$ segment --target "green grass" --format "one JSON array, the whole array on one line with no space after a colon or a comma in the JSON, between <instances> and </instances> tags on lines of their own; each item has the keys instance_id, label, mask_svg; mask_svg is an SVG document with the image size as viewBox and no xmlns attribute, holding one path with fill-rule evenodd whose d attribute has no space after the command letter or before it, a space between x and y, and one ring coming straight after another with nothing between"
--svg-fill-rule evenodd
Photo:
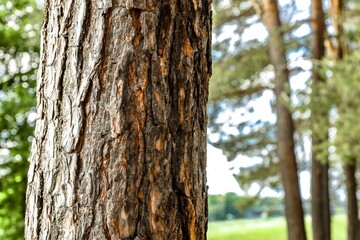
<instances>
[{"instance_id":1,"label":"green grass","mask_svg":"<svg viewBox=\"0 0 360 240\"><path fill-rule=\"evenodd\" d=\"M213 222L209 223L208 230L208 239L211 240L266 240L270 239L279 240L287 240L286 228L286 224L285 219L281 218L271 218L269 219L239 220L234 220L218 222ZM332 218L332 239L337 240L346 240L346 217L343 215L337 215ZM311 240L311 219L306 217L306 227L307 231L308 239Z\"/></svg>"}]
</instances>

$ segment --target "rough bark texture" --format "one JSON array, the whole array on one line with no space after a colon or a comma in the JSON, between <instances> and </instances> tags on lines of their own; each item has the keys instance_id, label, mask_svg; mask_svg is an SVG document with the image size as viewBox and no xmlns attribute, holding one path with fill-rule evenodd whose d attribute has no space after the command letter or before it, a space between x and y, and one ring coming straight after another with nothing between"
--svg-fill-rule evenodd
<instances>
[{"instance_id":1,"label":"rough bark texture","mask_svg":"<svg viewBox=\"0 0 360 240\"><path fill-rule=\"evenodd\" d=\"M346 179L345 184L346 182L347 196L347 219L348 223L347 230L347 239L350 240L357 240L360 238L360 234L359 230L360 228L360 224L358 216L358 202L356 193L357 191L357 186L355 174L356 172L356 166L354 163L350 164L350 163L344 165L344 171Z\"/></svg>"},{"instance_id":2,"label":"rough bark texture","mask_svg":"<svg viewBox=\"0 0 360 240\"><path fill-rule=\"evenodd\" d=\"M210 0L159 1L151 0L106 0L98 1L76 0L49 1L45 1L45 20L43 25L41 65L37 88L38 94L38 116L28 178L26 228L26 239L206 239L207 218L206 157L206 107L211 66L210 36L211 24Z\"/></svg>"},{"instance_id":3,"label":"rough bark texture","mask_svg":"<svg viewBox=\"0 0 360 240\"><path fill-rule=\"evenodd\" d=\"M322 0L312 0L311 4L312 16L312 45L313 69L314 69L312 77L313 84L312 107L312 124L313 128L312 141L313 146L312 151L312 166L311 193L312 197L311 202L312 227L313 239L316 240L330 240L330 222L331 218L330 209L329 185L328 172L329 168L328 159L319 159L319 156L317 147L328 141L328 129L322 127L320 128L314 128L314 126L327 126L328 118L328 109L318 104L319 90L320 90L318 84L324 81L318 73L317 70L318 62L324 57L325 51L324 40L325 24Z\"/></svg>"},{"instance_id":4,"label":"rough bark texture","mask_svg":"<svg viewBox=\"0 0 360 240\"><path fill-rule=\"evenodd\" d=\"M284 103L289 97L289 93L287 89L289 88L289 72L287 66L285 47L281 30L281 24L279 14L278 5L276 0L263 0L264 10L264 19L269 31L269 43L270 57L275 69L275 89L277 100L276 106L277 116L277 150L279 159L280 171L285 192L285 203L288 232L288 239L304 240L306 237L304 222L303 211L298 178L296 158L294 151L294 140L293 136L294 132L294 126L291 113Z\"/></svg>"}]
</instances>

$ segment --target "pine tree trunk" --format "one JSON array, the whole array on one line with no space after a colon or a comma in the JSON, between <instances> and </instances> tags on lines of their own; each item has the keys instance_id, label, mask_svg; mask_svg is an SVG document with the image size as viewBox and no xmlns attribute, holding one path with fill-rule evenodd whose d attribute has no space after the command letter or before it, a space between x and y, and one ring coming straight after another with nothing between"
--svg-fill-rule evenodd
<instances>
[{"instance_id":1,"label":"pine tree trunk","mask_svg":"<svg viewBox=\"0 0 360 240\"><path fill-rule=\"evenodd\" d=\"M346 185L347 193L347 220L348 224L347 229L347 239L350 240L359 240L360 236L359 232L360 224L358 216L358 205L356 191L357 193L357 185L355 176L356 170L356 166L353 162L351 165L350 163L343 166L346 179L345 181Z\"/></svg>"},{"instance_id":2,"label":"pine tree trunk","mask_svg":"<svg viewBox=\"0 0 360 240\"><path fill-rule=\"evenodd\" d=\"M296 159L294 151L294 126L291 113L284 102L288 99L290 94L287 88L289 88L289 72L287 66L285 47L281 30L281 25L277 0L263 0L264 6L264 19L269 31L269 43L270 57L275 69L275 89L277 100L276 106L277 116L277 150L279 159L280 171L285 192L285 203L288 232L288 239L304 240L306 237L302 204L299 185Z\"/></svg>"},{"instance_id":3,"label":"pine tree trunk","mask_svg":"<svg viewBox=\"0 0 360 240\"><path fill-rule=\"evenodd\" d=\"M37 89L38 93L38 115L28 177L26 225L26 239L206 239L207 219L206 159L206 107L211 66L210 38L211 24L210 0L191 0L173 1L138 0L114 1L58 0L45 2L45 20L43 25L41 63Z\"/></svg>"},{"instance_id":4,"label":"pine tree trunk","mask_svg":"<svg viewBox=\"0 0 360 240\"><path fill-rule=\"evenodd\" d=\"M312 132L312 164L311 197L312 195L311 204L312 226L313 240L330 240L330 223L331 219L330 208L329 185L328 174L329 167L327 154L322 154L327 159L320 159L319 148L323 143L328 141L328 130L322 126L328 126L328 109L320 104L318 99L320 90L319 83L323 82L323 80L317 71L317 64L324 56L325 51L324 42L325 23L322 2L322 0L312 0L311 5L313 19L312 24L313 33L312 38L312 53L314 61L313 68L314 69L312 79L313 83L312 96Z\"/></svg>"}]
</instances>

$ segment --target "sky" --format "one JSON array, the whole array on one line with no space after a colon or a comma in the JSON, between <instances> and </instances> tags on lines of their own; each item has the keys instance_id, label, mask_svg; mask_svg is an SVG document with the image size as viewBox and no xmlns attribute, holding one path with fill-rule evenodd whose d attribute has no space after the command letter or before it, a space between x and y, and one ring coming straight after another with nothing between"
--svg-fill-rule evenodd
<instances>
[{"instance_id":1,"label":"sky","mask_svg":"<svg viewBox=\"0 0 360 240\"><path fill-rule=\"evenodd\" d=\"M209 187L208 192L210 194L224 194L228 192L234 192L238 194L245 194L241 190L238 184L232 174L238 172L233 170L229 170L236 164L228 162L225 156L223 155L221 150L216 148L209 144L208 143L207 149L208 153L207 172L207 183Z\"/></svg>"},{"instance_id":2,"label":"sky","mask_svg":"<svg viewBox=\"0 0 360 240\"><path fill-rule=\"evenodd\" d=\"M224 194L228 192L234 192L243 196L244 192L240 188L233 175L239 173L239 167L247 167L260 162L259 160L244 156L240 156L231 162L228 162L225 156L220 149L219 149L209 144L207 146L207 177L209 189L209 194ZM269 91L264 94L262 98L256 100L249 103L248 107L252 107L255 111L251 114L248 114L244 116L241 115L241 108L236 112L227 111L220 117L224 120L229 119L236 122L252 120L254 121L266 118L266 121L275 122L276 118L271 109L270 102L273 97L272 93ZM308 171L304 171L299 174L300 178L301 191L303 198L307 199L310 198L310 175ZM293 77L292 82L292 88L298 89L304 87L304 80L309 77L305 71L306 76L300 74ZM309 159L311 143L310 139L305 138L304 141L305 158ZM261 194L262 197L269 196L280 197L280 194L269 189L264 189ZM259 187L255 185L249 190L249 194L256 194ZM224 131L230 132L233 130L229 127ZM303 65L307 66L308 62L304 62ZM207 136L211 139L212 135ZM217 139L213 139L214 142Z\"/></svg>"}]
</instances>

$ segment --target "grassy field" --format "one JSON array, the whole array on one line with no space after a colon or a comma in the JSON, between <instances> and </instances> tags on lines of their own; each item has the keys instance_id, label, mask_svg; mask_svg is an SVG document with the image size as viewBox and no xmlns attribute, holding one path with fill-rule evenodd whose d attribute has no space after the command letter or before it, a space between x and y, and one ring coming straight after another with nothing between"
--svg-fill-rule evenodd
<instances>
[{"instance_id":1,"label":"grassy field","mask_svg":"<svg viewBox=\"0 0 360 240\"><path fill-rule=\"evenodd\" d=\"M234 220L218 222L213 222L209 223L208 230L208 239L211 240L266 240L270 239L277 240L287 240L286 235L286 221L282 218L272 218L268 219L240 220ZM346 219L345 215L335 215L332 220L332 239L339 240L346 240ZM311 220L310 218L306 218L306 227L309 240L311 240L311 228L310 224Z\"/></svg>"}]
</instances>

